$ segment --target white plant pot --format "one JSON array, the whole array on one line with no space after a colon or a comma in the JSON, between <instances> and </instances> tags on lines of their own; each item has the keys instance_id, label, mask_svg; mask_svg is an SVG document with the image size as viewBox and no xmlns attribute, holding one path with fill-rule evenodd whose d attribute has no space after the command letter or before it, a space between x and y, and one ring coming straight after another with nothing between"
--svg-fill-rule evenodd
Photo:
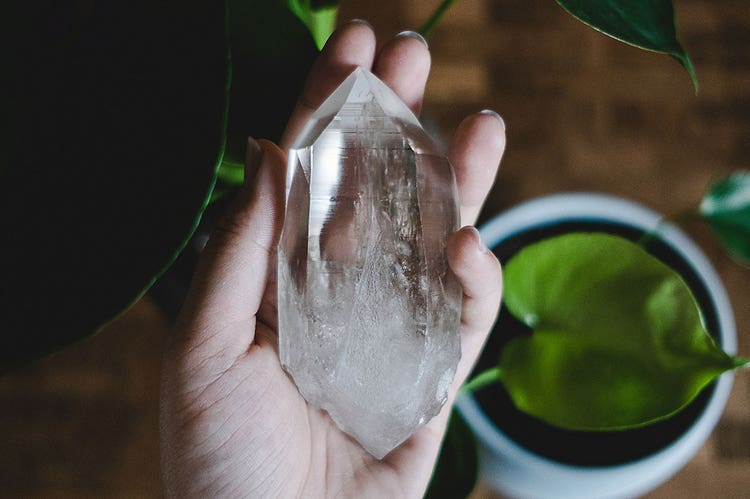
<instances>
[{"instance_id":1,"label":"white plant pot","mask_svg":"<svg viewBox=\"0 0 750 499\"><path fill-rule=\"evenodd\" d=\"M684 432L662 448L637 460L604 466L584 466L562 463L530 451L511 438L488 417L473 396L460 397L456 405L477 437L479 444L480 474L496 490L510 497L527 498L618 498L639 496L659 485L684 466L706 441L718 420L728 398L732 382L731 372L720 376L707 403L694 421ZM636 203L606 195L583 193L573 193L543 197L522 204L490 220L479 230L487 244L492 249L510 236L529 229L572 220L619 223L647 231L656 227L661 219L660 215ZM683 231L669 224L660 232L659 238L670 246L688 263L703 282L714 303L720 344L726 353L736 353L736 331L731 307L725 290L717 274L703 253Z\"/></svg>"}]
</instances>

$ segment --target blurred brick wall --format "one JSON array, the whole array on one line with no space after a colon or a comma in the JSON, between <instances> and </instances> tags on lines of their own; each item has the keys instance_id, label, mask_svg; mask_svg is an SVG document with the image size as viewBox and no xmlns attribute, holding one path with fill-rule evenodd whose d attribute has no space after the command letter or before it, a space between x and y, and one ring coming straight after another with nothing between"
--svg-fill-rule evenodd
<instances>
[{"instance_id":1,"label":"blurred brick wall","mask_svg":"<svg viewBox=\"0 0 750 499\"><path fill-rule=\"evenodd\" d=\"M599 191L631 198L667 215L695 206L711 181L737 169L750 169L750 8L745 0L681 0L676 6L678 28L684 45L692 57L702 88L696 97L688 74L673 58L646 52L612 40L577 21L551 0L512 2L501 0L458 0L429 40L433 61L423 112L425 120L435 124L441 137L448 140L463 116L487 107L496 110L505 118L508 131L508 145L500 173L480 218L480 223L516 203L541 195L564 191ZM418 29L440 0L413 0L386 4L385 9L361 1L344 10L342 18L361 17L373 19L381 41L403 29ZM734 301L740 335L740 350L750 352L750 304L742 300L750 290L750 273L725 258L702 225L687 226L720 271ZM750 394L740 396L750 404Z\"/></svg>"},{"instance_id":2,"label":"blurred brick wall","mask_svg":"<svg viewBox=\"0 0 750 499\"><path fill-rule=\"evenodd\" d=\"M162 345L168 326L162 314L150 300L144 299L96 336L8 375L0 377L0 498L118 498L159 497L161 489L158 448L158 385Z\"/></svg>"},{"instance_id":3,"label":"blurred brick wall","mask_svg":"<svg viewBox=\"0 0 750 499\"><path fill-rule=\"evenodd\" d=\"M607 38L573 19L551 0L506 1L502 0L459 0L430 39L433 60L432 77L426 94L425 113L436 121L444 136L449 136L461 116L488 106L498 111L508 124L509 147L497 188L485 214L494 213L527 197L568 189L604 190L636 199L664 212L693 202L712 178L734 169L748 166L750 145L750 9L745 1L729 0L720 1L690 0L678 2L677 15L683 41L693 58L703 88L696 98L687 73L671 58L638 50ZM401 1L396 14L387 9L378 28L384 37L403 29L416 29L427 17L437 0L421 1Z\"/></svg>"},{"instance_id":4,"label":"blurred brick wall","mask_svg":"<svg viewBox=\"0 0 750 499\"><path fill-rule=\"evenodd\" d=\"M485 108L495 109L507 120L509 146L499 177L482 216L483 220L524 199L564 190L596 190L628 197L667 214L693 205L711 180L737 168L750 168L750 10L746 0L680 0L677 5L678 21L684 44L692 56L703 88L695 97L688 75L670 58L637 50L604 37L571 18L551 0L458 0L430 40L434 64L424 107L426 119L434 123L443 137L449 137L463 115ZM152 497L160 495L157 440L158 361L167 323L147 298L98 336L0 379L0 497ZM714 436L685 470L655 492L653 497L746 497L750 483L750 375L738 376L729 406ZM374 23L382 41L403 29L417 29L437 4L437 0L344 1L341 19L365 18ZM727 285L735 308L742 354L750 356L750 273L725 259L702 227L692 226L688 229L703 245Z\"/></svg>"}]
</instances>

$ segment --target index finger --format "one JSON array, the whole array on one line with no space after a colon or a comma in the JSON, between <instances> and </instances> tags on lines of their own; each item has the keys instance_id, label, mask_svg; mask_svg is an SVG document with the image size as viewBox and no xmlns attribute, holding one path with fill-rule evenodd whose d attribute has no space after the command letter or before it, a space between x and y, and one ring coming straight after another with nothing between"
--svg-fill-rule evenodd
<instances>
[{"instance_id":1,"label":"index finger","mask_svg":"<svg viewBox=\"0 0 750 499\"><path fill-rule=\"evenodd\" d=\"M311 70L302 93L293 111L280 143L283 150L288 150L302 129L313 113L322 103L355 68L359 66L370 69L374 61L376 45L375 34L369 25L362 21L353 21L340 28L331 36Z\"/></svg>"}]
</instances>

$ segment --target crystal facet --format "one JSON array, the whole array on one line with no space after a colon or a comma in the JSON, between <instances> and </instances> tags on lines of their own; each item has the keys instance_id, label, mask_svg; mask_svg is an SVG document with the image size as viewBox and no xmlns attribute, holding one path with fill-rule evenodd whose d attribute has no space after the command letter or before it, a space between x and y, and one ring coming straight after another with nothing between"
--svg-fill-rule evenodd
<instances>
[{"instance_id":1,"label":"crystal facet","mask_svg":"<svg viewBox=\"0 0 750 499\"><path fill-rule=\"evenodd\" d=\"M459 331L461 288L448 267L444 248L449 235L459 227L457 195L454 171L405 104L389 88L370 73L358 67L318 109L290 151L287 178L286 217L278 252L278 304L281 361L308 402L327 411L336 424L376 457L380 459L440 411L460 357Z\"/></svg>"}]
</instances>

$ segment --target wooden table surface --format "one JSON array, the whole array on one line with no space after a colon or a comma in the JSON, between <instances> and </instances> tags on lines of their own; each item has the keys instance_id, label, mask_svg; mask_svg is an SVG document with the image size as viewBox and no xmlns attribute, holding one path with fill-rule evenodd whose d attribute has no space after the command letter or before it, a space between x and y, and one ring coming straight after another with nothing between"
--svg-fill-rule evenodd
<instances>
[{"instance_id":1,"label":"wooden table surface","mask_svg":"<svg viewBox=\"0 0 750 499\"><path fill-rule=\"evenodd\" d=\"M444 137L449 137L463 115L485 108L495 109L506 119L509 147L501 171L482 216L483 220L525 199L561 191L598 191L630 198L664 213L674 213L695 204L711 180L736 169L750 167L750 13L745 0L681 0L676 8L683 41L693 57L702 86L700 95L694 95L689 78L674 60L625 46L596 33L570 18L551 0L506 1L494 0L462 0L451 10L430 41L434 60L424 108L426 117ZM159 497L160 491L157 438L158 373L161 345L170 323L148 297L96 337L0 378L0 497ZM709 441L681 472L649 495L654 498L750 498L750 372L737 376L727 409ZM725 258L702 226L689 226L688 231L699 241L724 280L734 307L738 328L740 353L750 357L750 273ZM416 29L438 1L357 1L345 3L341 18L370 18L383 39L403 29ZM480 484L473 499L498 497Z\"/></svg>"}]
</instances>

